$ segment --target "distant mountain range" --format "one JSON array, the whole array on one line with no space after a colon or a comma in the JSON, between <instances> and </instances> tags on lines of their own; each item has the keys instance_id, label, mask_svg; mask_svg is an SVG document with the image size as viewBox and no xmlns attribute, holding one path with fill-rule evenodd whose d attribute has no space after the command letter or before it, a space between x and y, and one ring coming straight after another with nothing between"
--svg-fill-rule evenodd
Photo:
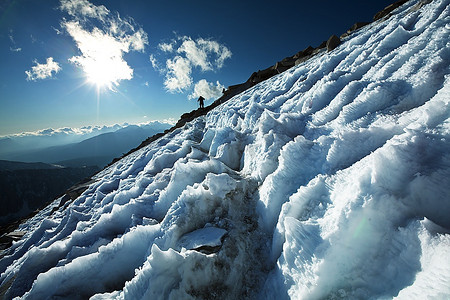
<instances>
[{"instance_id":1,"label":"distant mountain range","mask_svg":"<svg viewBox=\"0 0 450 300\"><path fill-rule=\"evenodd\" d=\"M36 149L30 149L13 138L5 138L0 140L0 159L27 162L40 162L56 164L68 167L97 166L101 168L108 164L114 158L122 155L138 145L148 137L165 130L171 127L171 124L156 122L143 125L129 125L113 132L104 133L78 142Z\"/></svg>"}]
</instances>

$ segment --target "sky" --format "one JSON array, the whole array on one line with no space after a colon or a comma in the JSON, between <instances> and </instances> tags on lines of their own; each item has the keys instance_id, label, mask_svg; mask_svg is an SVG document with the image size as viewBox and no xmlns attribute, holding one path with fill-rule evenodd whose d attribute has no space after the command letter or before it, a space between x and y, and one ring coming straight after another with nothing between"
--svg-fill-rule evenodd
<instances>
[{"instance_id":1,"label":"sky","mask_svg":"<svg viewBox=\"0 0 450 300\"><path fill-rule=\"evenodd\" d=\"M333 0L311 1L180 1L113 0L109 1L67 0L0 0L0 136L53 128L95 126L128 123L140 123L155 120L177 120L180 115L198 107L196 100L200 95L206 98L206 106L220 96L223 88L246 81L254 71L267 68L287 56L291 56L310 45L316 47L332 34L341 35L356 21L371 21L374 14L394 1L391 0L363 1L337 1Z\"/></svg>"}]
</instances>

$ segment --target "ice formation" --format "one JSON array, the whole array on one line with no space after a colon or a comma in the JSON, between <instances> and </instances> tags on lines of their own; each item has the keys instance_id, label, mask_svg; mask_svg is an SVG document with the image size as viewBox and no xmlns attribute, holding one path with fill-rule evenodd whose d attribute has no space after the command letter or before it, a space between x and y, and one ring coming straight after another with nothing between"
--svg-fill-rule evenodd
<instances>
[{"instance_id":1,"label":"ice formation","mask_svg":"<svg viewBox=\"0 0 450 300\"><path fill-rule=\"evenodd\" d=\"M77 199L58 208L61 198L18 228L27 232L23 239L13 245L0 259L1 289L6 299L21 297L28 299L227 299L447 299L450 295L450 9L450 0L434 0L417 10L413 9L418 2L413 0L398 8L389 19L377 21L351 34L333 52L325 52L238 95L222 105L121 160L97 175L95 182Z\"/></svg>"}]
</instances>

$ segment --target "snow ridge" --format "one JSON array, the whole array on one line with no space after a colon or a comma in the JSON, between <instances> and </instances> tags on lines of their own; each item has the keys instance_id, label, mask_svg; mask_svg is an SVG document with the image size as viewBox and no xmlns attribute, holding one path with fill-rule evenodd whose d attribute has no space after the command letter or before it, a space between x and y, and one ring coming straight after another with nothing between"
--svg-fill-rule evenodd
<instances>
[{"instance_id":1,"label":"snow ridge","mask_svg":"<svg viewBox=\"0 0 450 300\"><path fill-rule=\"evenodd\" d=\"M332 52L321 54L236 96L217 108L122 159L97 175L96 180L81 196L57 209L60 199L18 228L28 233L0 258L1 290L6 299L21 297L29 299L63 298L76 299L294 299L378 299L449 298L450 286L450 150L450 0L435 0L417 10L411 9L420 1L411 1L398 8L388 20L375 22L351 34Z\"/></svg>"}]
</instances>

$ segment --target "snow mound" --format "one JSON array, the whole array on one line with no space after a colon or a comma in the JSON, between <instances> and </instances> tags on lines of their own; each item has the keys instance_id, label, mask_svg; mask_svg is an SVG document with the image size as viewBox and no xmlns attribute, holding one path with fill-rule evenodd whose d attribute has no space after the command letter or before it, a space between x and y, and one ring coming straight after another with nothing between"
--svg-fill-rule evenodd
<instances>
[{"instance_id":1,"label":"snow mound","mask_svg":"<svg viewBox=\"0 0 450 300\"><path fill-rule=\"evenodd\" d=\"M19 227L26 235L2 254L0 261L1 294L7 299L18 297L29 299L338 299L445 299L450 297L450 39L450 0L435 0L417 10L412 9L420 1L414 0L400 6L388 20L376 22L350 34L334 51L323 53L236 96L217 108L124 158L98 174L87 190L75 200L60 205L61 198Z\"/></svg>"}]
</instances>

